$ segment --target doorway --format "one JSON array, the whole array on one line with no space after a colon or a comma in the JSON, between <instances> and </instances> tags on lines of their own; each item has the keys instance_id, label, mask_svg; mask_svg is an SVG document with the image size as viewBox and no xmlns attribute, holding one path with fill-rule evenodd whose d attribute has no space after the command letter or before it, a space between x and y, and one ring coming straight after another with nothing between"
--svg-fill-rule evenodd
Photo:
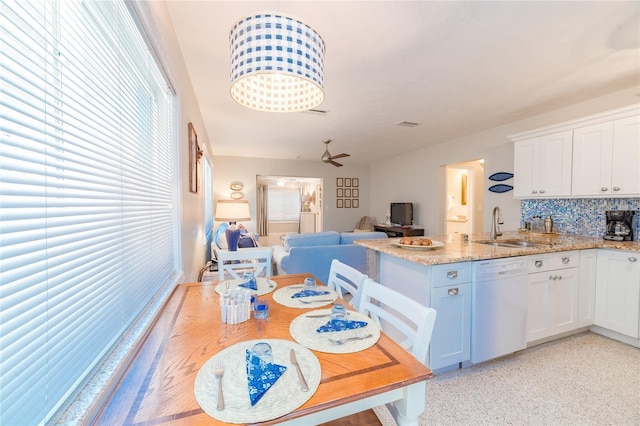
<instances>
[{"instance_id":1,"label":"doorway","mask_svg":"<svg viewBox=\"0 0 640 426\"><path fill-rule=\"evenodd\" d=\"M483 232L482 212L483 208L483 193L482 188L484 172L484 160L475 160L445 165L445 198L442 203L445 235L452 236L467 234L479 234Z\"/></svg>"},{"instance_id":2,"label":"doorway","mask_svg":"<svg viewBox=\"0 0 640 426\"><path fill-rule=\"evenodd\" d=\"M260 244L264 246L280 245L282 234L295 233L322 232L322 179L318 178L287 176L256 175L256 181L257 185L258 229Z\"/></svg>"}]
</instances>

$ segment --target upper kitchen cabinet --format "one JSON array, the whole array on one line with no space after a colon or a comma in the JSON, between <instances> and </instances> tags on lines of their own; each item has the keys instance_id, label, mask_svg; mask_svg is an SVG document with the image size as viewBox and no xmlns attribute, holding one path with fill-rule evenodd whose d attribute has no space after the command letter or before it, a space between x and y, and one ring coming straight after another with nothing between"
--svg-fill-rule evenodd
<instances>
[{"instance_id":1,"label":"upper kitchen cabinet","mask_svg":"<svg viewBox=\"0 0 640 426\"><path fill-rule=\"evenodd\" d=\"M611 196L622 195L627 196L640 194L640 169L638 165L640 158L640 115L625 118L584 127L574 130L572 195L579 196Z\"/></svg>"},{"instance_id":2,"label":"upper kitchen cabinet","mask_svg":"<svg viewBox=\"0 0 640 426\"><path fill-rule=\"evenodd\" d=\"M607 196L640 196L640 168L638 164L640 157L640 103L630 106L515 135L510 137L514 144L514 196L520 198L596 197Z\"/></svg>"},{"instance_id":3,"label":"upper kitchen cabinet","mask_svg":"<svg viewBox=\"0 0 640 426\"><path fill-rule=\"evenodd\" d=\"M572 131L565 131L516 142L514 146L514 196L526 198L555 197L571 195Z\"/></svg>"}]
</instances>

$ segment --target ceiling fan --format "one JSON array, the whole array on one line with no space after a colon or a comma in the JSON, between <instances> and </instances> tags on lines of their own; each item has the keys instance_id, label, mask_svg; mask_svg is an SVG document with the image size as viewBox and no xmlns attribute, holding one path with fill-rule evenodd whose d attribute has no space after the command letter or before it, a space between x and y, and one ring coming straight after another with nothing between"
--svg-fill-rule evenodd
<instances>
[{"instance_id":1,"label":"ceiling fan","mask_svg":"<svg viewBox=\"0 0 640 426\"><path fill-rule=\"evenodd\" d=\"M326 144L325 151L321 157L321 161L325 163L329 163L337 167L341 167L343 165L333 160L340 158L342 158L350 156L350 154L343 153L333 156L329 153L328 148L328 144L332 141L329 139L322 141Z\"/></svg>"}]
</instances>

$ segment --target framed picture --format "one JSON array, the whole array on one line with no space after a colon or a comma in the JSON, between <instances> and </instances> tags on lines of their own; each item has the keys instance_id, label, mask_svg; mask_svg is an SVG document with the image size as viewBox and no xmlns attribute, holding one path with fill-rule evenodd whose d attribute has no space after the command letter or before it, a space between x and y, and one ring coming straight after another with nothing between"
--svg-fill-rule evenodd
<instances>
[{"instance_id":1,"label":"framed picture","mask_svg":"<svg viewBox=\"0 0 640 426\"><path fill-rule=\"evenodd\" d=\"M359 187L359 178L352 178L352 187L357 188L355 187Z\"/></svg>"},{"instance_id":2,"label":"framed picture","mask_svg":"<svg viewBox=\"0 0 640 426\"><path fill-rule=\"evenodd\" d=\"M352 192L351 188L346 188L344 192L344 196L350 198L351 198L352 194Z\"/></svg>"},{"instance_id":3,"label":"framed picture","mask_svg":"<svg viewBox=\"0 0 640 426\"><path fill-rule=\"evenodd\" d=\"M339 198L341 199L337 199L337 208L343 208L343 199Z\"/></svg>"},{"instance_id":4,"label":"framed picture","mask_svg":"<svg viewBox=\"0 0 640 426\"><path fill-rule=\"evenodd\" d=\"M343 194L343 188L339 187L341 188L337 188L337 197L341 197L345 196Z\"/></svg>"},{"instance_id":5,"label":"framed picture","mask_svg":"<svg viewBox=\"0 0 640 426\"><path fill-rule=\"evenodd\" d=\"M345 199L344 202L344 207L347 208L351 208L351 199Z\"/></svg>"},{"instance_id":6,"label":"framed picture","mask_svg":"<svg viewBox=\"0 0 640 426\"><path fill-rule=\"evenodd\" d=\"M358 188L354 188L351 193L352 195L352 197L357 198L359 197L359 190Z\"/></svg>"},{"instance_id":7,"label":"framed picture","mask_svg":"<svg viewBox=\"0 0 640 426\"><path fill-rule=\"evenodd\" d=\"M357 199L353 199L351 204L352 206L352 208L359 208L359 199L355 198Z\"/></svg>"},{"instance_id":8,"label":"framed picture","mask_svg":"<svg viewBox=\"0 0 640 426\"><path fill-rule=\"evenodd\" d=\"M352 182L351 178L345 178L344 181L344 186L347 187L351 187Z\"/></svg>"},{"instance_id":9,"label":"framed picture","mask_svg":"<svg viewBox=\"0 0 640 426\"><path fill-rule=\"evenodd\" d=\"M336 186L338 187L342 187L344 186L344 182L343 178L339 177L337 178L336 179Z\"/></svg>"},{"instance_id":10,"label":"framed picture","mask_svg":"<svg viewBox=\"0 0 640 426\"><path fill-rule=\"evenodd\" d=\"M198 170L199 148L197 140L197 134L191 122L188 125L189 153L189 188L190 192L194 193L198 193Z\"/></svg>"}]
</instances>

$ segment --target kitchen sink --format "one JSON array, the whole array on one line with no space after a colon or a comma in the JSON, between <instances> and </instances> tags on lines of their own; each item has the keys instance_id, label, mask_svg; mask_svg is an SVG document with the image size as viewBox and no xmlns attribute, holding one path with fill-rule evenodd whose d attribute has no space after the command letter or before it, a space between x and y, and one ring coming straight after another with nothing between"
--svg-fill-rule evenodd
<instances>
[{"instance_id":1,"label":"kitchen sink","mask_svg":"<svg viewBox=\"0 0 640 426\"><path fill-rule=\"evenodd\" d=\"M485 240L475 241L476 243L495 246L501 247L514 248L526 248L547 247L551 247L551 244L539 243L534 242L515 239L507 239L503 240Z\"/></svg>"}]
</instances>

